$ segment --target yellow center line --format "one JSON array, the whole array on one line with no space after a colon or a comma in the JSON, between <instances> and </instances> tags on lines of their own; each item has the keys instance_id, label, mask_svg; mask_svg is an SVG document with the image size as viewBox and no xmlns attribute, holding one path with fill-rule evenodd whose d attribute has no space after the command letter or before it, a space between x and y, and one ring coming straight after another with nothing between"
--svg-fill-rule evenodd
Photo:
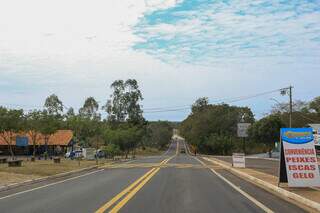
<instances>
[{"instance_id":1,"label":"yellow center line","mask_svg":"<svg viewBox=\"0 0 320 213\"><path fill-rule=\"evenodd\" d=\"M157 168L135 188L123 199L109 212L113 213L117 213L131 198L146 184L160 169L161 168Z\"/></svg>"},{"instance_id":2,"label":"yellow center line","mask_svg":"<svg viewBox=\"0 0 320 213\"><path fill-rule=\"evenodd\" d=\"M154 168L153 168L144 175L141 177L118 194L108 202L97 210L95 213L102 213L104 212L111 206L116 202L123 196L126 194L140 182L146 177L150 174L156 169Z\"/></svg>"},{"instance_id":3,"label":"yellow center line","mask_svg":"<svg viewBox=\"0 0 320 213\"><path fill-rule=\"evenodd\" d=\"M102 213L104 212L113 205L125 195L128 193L129 193L126 197L123 199L125 199L131 194L131 197L124 203L122 202L124 206L124 204L129 201L129 200L135 193L141 189L143 185L145 185L147 181L144 180L150 180L152 176L153 176L161 169L159 168L153 168L137 180L122 191L109 201L97 210L95 213ZM172 159L172 157L169 158L164 160L158 165L160 166L167 163L168 161ZM132 195L130 192L131 191L133 192L134 187L140 188ZM119 205L116 205L120 210Z\"/></svg>"}]
</instances>

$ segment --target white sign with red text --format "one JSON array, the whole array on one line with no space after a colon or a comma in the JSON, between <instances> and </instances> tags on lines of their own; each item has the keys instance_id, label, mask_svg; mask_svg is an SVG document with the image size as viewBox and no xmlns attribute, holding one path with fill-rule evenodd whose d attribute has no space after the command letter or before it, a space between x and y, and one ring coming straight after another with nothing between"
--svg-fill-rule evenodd
<instances>
[{"instance_id":1,"label":"white sign with red text","mask_svg":"<svg viewBox=\"0 0 320 213\"><path fill-rule=\"evenodd\" d=\"M312 129L308 128L285 128L281 130L281 137L283 145L283 150L284 154L287 173L288 182L288 186L293 187L311 187L320 186L320 179L319 170L314 143L314 139Z\"/></svg>"}]
</instances>

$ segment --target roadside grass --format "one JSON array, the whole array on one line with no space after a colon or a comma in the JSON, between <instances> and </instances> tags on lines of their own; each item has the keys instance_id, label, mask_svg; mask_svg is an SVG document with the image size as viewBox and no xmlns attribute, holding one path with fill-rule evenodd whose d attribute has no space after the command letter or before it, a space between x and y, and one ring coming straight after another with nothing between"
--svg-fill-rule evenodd
<instances>
[{"instance_id":1,"label":"roadside grass","mask_svg":"<svg viewBox=\"0 0 320 213\"><path fill-rule=\"evenodd\" d=\"M0 186L15 183L26 181L26 180L39 178L42 176L34 175L29 175L13 173L4 172L0 172Z\"/></svg>"},{"instance_id":2,"label":"roadside grass","mask_svg":"<svg viewBox=\"0 0 320 213\"><path fill-rule=\"evenodd\" d=\"M79 166L79 162L77 160L73 160L61 158L61 163L54 163L53 160L37 160L34 162L24 160L21 167L10 167L9 168L7 164L0 164L0 173L4 174L7 173L8 175L13 174L31 175L40 176L48 176L80 169L96 165L96 161L94 160L91 161L87 160L81 160ZM99 159L99 164L104 164L102 163L110 162L110 160L103 159Z\"/></svg>"}]
</instances>

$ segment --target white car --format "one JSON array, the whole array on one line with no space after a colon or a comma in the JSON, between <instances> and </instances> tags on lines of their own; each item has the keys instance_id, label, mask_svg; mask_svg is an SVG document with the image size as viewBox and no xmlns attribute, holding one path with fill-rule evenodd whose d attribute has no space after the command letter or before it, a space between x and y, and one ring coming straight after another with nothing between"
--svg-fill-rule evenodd
<instances>
[{"instance_id":1,"label":"white car","mask_svg":"<svg viewBox=\"0 0 320 213\"><path fill-rule=\"evenodd\" d=\"M72 151L68 152L65 154L65 158L69 158L80 157L82 156L82 151L80 150L75 150L77 151Z\"/></svg>"}]
</instances>

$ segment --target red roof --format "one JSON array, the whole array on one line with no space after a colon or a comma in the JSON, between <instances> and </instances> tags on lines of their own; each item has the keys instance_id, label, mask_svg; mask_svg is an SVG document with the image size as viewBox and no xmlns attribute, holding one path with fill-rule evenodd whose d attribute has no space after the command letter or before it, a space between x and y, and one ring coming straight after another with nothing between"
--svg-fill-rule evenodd
<instances>
[{"instance_id":1,"label":"red roof","mask_svg":"<svg viewBox=\"0 0 320 213\"><path fill-rule=\"evenodd\" d=\"M67 146L71 141L73 137L73 132L70 130L58 130L55 134L51 135L48 142L48 145L56 145ZM28 143L29 145L33 145L29 134L23 133L18 133L20 134L15 134L14 137L12 144L13 145L17 144L16 143L16 138L17 136L24 137L28 137ZM44 145L45 143L44 136L41 134L39 134L36 144L39 145ZM0 145L7 145L6 141L0 136Z\"/></svg>"}]
</instances>

